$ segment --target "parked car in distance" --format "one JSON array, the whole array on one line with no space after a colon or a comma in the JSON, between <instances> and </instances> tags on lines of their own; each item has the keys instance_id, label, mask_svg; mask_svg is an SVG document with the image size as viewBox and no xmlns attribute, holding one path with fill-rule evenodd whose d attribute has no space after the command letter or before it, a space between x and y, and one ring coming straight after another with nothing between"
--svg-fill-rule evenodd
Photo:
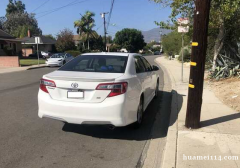
<instances>
[{"instance_id":1,"label":"parked car in distance","mask_svg":"<svg viewBox=\"0 0 240 168\"><path fill-rule=\"evenodd\" d=\"M38 59L38 54L36 53L39 53L39 58L43 58L43 56L40 51L38 52L36 52L32 54L28 54L30 55L27 57L31 58L35 58Z\"/></svg>"},{"instance_id":2,"label":"parked car in distance","mask_svg":"<svg viewBox=\"0 0 240 168\"><path fill-rule=\"evenodd\" d=\"M162 53L160 51L156 51L155 50L154 55L160 55Z\"/></svg>"},{"instance_id":3,"label":"parked car in distance","mask_svg":"<svg viewBox=\"0 0 240 168\"><path fill-rule=\"evenodd\" d=\"M58 70L43 76L40 82L40 87L38 95L39 108L38 115L41 119L45 117L67 122L65 123L82 124L107 125L119 127L128 125L133 123L137 127L141 126L143 114L145 110L154 97L158 96L159 80L159 76L157 72L160 69L156 66L151 66L147 60L139 54L119 53L91 53L81 55L63 66Z\"/></svg>"},{"instance_id":4,"label":"parked car in distance","mask_svg":"<svg viewBox=\"0 0 240 168\"><path fill-rule=\"evenodd\" d=\"M46 64L49 66L61 66L70 61L74 58L73 56L67 53L55 53L57 54L53 54L50 58L46 60Z\"/></svg>"},{"instance_id":5,"label":"parked car in distance","mask_svg":"<svg viewBox=\"0 0 240 168\"><path fill-rule=\"evenodd\" d=\"M47 52L41 51L41 54L43 57L44 58L46 59L51 57L49 56L53 55L49 52Z\"/></svg>"}]
</instances>

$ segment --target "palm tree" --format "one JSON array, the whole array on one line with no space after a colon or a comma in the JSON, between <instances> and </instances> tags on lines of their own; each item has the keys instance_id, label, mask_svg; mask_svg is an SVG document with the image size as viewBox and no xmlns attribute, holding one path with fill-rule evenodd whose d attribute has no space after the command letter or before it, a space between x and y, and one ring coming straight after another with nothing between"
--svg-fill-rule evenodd
<instances>
[{"instance_id":1,"label":"palm tree","mask_svg":"<svg viewBox=\"0 0 240 168\"><path fill-rule=\"evenodd\" d=\"M87 11L86 12L81 18L81 19L74 22L74 27L77 28L77 32L80 36L83 39L87 38L86 39L88 42L88 50L90 49L89 42L89 38L90 36L93 32L93 30L92 30L95 25L95 20L92 18L96 15L93 12ZM84 44L83 42L83 46L84 48Z\"/></svg>"}]
</instances>

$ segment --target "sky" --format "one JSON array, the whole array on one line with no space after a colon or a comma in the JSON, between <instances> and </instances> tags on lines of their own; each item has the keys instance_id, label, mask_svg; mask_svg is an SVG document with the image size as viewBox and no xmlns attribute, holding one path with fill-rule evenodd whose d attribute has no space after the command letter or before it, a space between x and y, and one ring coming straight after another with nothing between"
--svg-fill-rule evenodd
<instances>
[{"instance_id":1,"label":"sky","mask_svg":"<svg viewBox=\"0 0 240 168\"><path fill-rule=\"evenodd\" d=\"M101 36L104 31L103 22L100 13L105 12L109 12L110 10L112 0L21 0L26 6L27 12L31 13L35 13L38 21L39 26L42 30L44 34L51 34L55 36L59 31L65 29L63 28L68 28L72 30L75 35L76 33L73 22L81 18L80 14L84 14L88 10L95 13L96 16L94 17L96 26L94 28ZM171 8L164 8L160 6L160 5L148 0L115 0L111 18L108 30L108 34L113 36L118 31L124 28L134 28L139 30L144 31L150 30L157 27L154 23L154 21L167 21L169 16L171 12ZM0 16L5 16L8 0L0 0ZM106 20L109 18L106 14ZM59 10L53 10L58 8ZM70 6L63 7L67 5ZM55 11L51 13L51 11Z\"/></svg>"}]
</instances>

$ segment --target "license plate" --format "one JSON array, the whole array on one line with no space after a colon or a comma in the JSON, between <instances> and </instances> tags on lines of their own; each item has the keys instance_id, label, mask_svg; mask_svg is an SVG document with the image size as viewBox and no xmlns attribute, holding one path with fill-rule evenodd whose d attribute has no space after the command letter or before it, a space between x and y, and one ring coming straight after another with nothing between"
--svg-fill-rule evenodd
<instances>
[{"instance_id":1,"label":"license plate","mask_svg":"<svg viewBox=\"0 0 240 168\"><path fill-rule=\"evenodd\" d=\"M68 91L67 94L67 98L77 99L81 99L84 98L84 92L80 91Z\"/></svg>"}]
</instances>

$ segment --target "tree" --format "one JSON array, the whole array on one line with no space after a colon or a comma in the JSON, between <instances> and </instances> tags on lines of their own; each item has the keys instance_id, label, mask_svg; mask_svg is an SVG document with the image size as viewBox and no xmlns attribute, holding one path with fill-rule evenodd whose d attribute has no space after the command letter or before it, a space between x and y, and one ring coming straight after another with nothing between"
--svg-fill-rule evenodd
<instances>
[{"instance_id":1,"label":"tree","mask_svg":"<svg viewBox=\"0 0 240 168\"><path fill-rule=\"evenodd\" d=\"M87 12L81 17L81 19L74 22L74 27L77 28L77 32L80 36L84 34L88 35L87 36L86 39L88 43L88 50L90 50L90 46L89 39L90 36L93 32L93 28L95 25L95 20L92 18L96 15L95 14L89 11L85 11Z\"/></svg>"},{"instance_id":2,"label":"tree","mask_svg":"<svg viewBox=\"0 0 240 168\"><path fill-rule=\"evenodd\" d=\"M61 31L57 34L57 41L55 45L56 45L56 47L57 51L62 52L64 52L68 50L74 50L75 48L75 44L73 40L73 33L72 31L68 29L65 29Z\"/></svg>"},{"instance_id":3,"label":"tree","mask_svg":"<svg viewBox=\"0 0 240 168\"><path fill-rule=\"evenodd\" d=\"M240 22L240 10L239 6L240 4L240 0L212 0L211 5L210 17L209 30L209 36L208 53L209 53L213 63L212 67L213 71L216 67L218 61L219 63L218 57L220 53L227 55L231 55L235 59L240 60L240 56L237 52L236 46L239 41L240 35L239 31L235 31L238 29ZM195 7L194 0L152 0L165 6L169 6L173 9L170 17L172 22L176 22L177 17L181 16L190 18L191 23L193 23L193 15Z\"/></svg>"},{"instance_id":4,"label":"tree","mask_svg":"<svg viewBox=\"0 0 240 168\"><path fill-rule=\"evenodd\" d=\"M9 2L6 9L6 17L10 15L10 14L14 14L19 13L21 14L25 12L25 4L22 3L22 1L16 1L14 0L14 3L13 0L9 0Z\"/></svg>"},{"instance_id":5,"label":"tree","mask_svg":"<svg viewBox=\"0 0 240 168\"><path fill-rule=\"evenodd\" d=\"M3 29L3 25L6 20L6 18L4 17L0 17L0 29Z\"/></svg>"},{"instance_id":6,"label":"tree","mask_svg":"<svg viewBox=\"0 0 240 168\"><path fill-rule=\"evenodd\" d=\"M97 33L96 31L95 33L92 34L95 34L96 33L95 37L94 38L90 38L90 45L91 45L93 50L103 51L105 46L103 40L102 36L97 35Z\"/></svg>"},{"instance_id":7,"label":"tree","mask_svg":"<svg viewBox=\"0 0 240 168\"><path fill-rule=\"evenodd\" d=\"M38 27L38 23L36 19L34 14L22 13L12 13L7 16L6 20L3 24L3 30L16 37L21 38L27 36L27 31L30 30L33 35L41 35L42 33L41 29Z\"/></svg>"},{"instance_id":8,"label":"tree","mask_svg":"<svg viewBox=\"0 0 240 168\"><path fill-rule=\"evenodd\" d=\"M110 52L118 52L121 48L122 47L116 44L114 44L110 46Z\"/></svg>"},{"instance_id":9,"label":"tree","mask_svg":"<svg viewBox=\"0 0 240 168\"><path fill-rule=\"evenodd\" d=\"M7 32L13 36L20 38L27 36L27 31L30 30L33 35L41 35L42 33L41 29L38 27L38 23L36 19L34 14L28 14L25 10L25 4L22 3L22 1L17 1L9 0L9 4L7 5L6 12L6 16L0 18L0 28Z\"/></svg>"},{"instance_id":10,"label":"tree","mask_svg":"<svg viewBox=\"0 0 240 168\"><path fill-rule=\"evenodd\" d=\"M144 42L144 38L141 32L135 29L130 29L126 28L122 30L117 32L115 36L114 42L119 45L123 48L125 48L130 52L139 52L139 50L143 49L143 47L147 44Z\"/></svg>"},{"instance_id":11,"label":"tree","mask_svg":"<svg viewBox=\"0 0 240 168\"><path fill-rule=\"evenodd\" d=\"M113 41L112 36L107 36L106 39L107 39L107 43L111 43L109 44L113 43ZM103 38L103 42L105 45L105 38Z\"/></svg>"},{"instance_id":12,"label":"tree","mask_svg":"<svg viewBox=\"0 0 240 168\"><path fill-rule=\"evenodd\" d=\"M175 55L180 53L182 45L182 35L176 31L174 31L170 33L162 38L162 43L164 52L165 52L169 55ZM190 40L188 36L184 36L185 45L186 44L190 44Z\"/></svg>"},{"instance_id":13,"label":"tree","mask_svg":"<svg viewBox=\"0 0 240 168\"><path fill-rule=\"evenodd\" d=\"M56 40L56 38L51 34L46 35L44 36L47 37L51 39Z\"/></svg>"}]
</instances>

